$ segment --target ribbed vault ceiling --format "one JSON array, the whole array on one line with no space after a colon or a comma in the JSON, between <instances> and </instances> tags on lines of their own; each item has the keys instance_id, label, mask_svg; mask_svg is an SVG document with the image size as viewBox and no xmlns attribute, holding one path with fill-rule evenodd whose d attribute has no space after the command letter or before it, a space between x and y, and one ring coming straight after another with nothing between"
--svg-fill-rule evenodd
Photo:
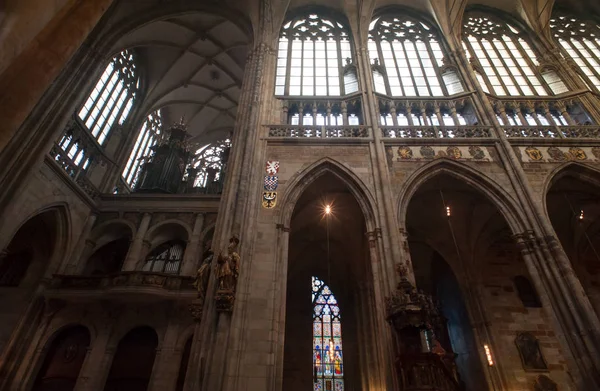
<instances>
[{"instance_id":1,"label":"ribbed vault ceiling","mask_svg":"<svg viewBox=\"0 0 600 391\"><path fill-rule=\"evenodd\" d=\"M157 109L162 109L164 124L169 125L184 116L193 140L200 142L216 140L227 136L233 129L236 116L249 40L244 31L230 21L219 16L203 13L191 13L153 22L142 26L121 38L113 48L114 53L126 49L135 49L139 56L144 75L146 93L143 105L143 112L149 113Z\"/></svg>"}]
</instances>

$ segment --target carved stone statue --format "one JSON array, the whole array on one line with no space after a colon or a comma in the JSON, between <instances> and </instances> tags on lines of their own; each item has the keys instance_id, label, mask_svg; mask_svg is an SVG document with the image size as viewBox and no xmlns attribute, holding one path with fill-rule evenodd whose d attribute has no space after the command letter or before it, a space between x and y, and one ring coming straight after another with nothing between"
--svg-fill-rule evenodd
<instances>
[{"instance_id":1,"label":"carved stone statue","mask_svg":"<svg viewBox=\"0 0 600 391\"><path fill-rule=\"evenodd\" d=\"M205 249L203 255L203 260L201 265L197 272L196 280L194 281L193 286L197 288L198 294L198 298L204 299L208 284L213 257L214 255L212 250L210 249L211 245L211 241L208 241L205 246Z\"/></svg>"},{"instance_id":2,"label":"carved stone statue","mask_svg":"<svg viewBox=\"0 0 600 391\"><path fill-rule=\"evenodd\" d=\"M236 286L239 273L239 267L240 257L236 250L240 240L234 235L230 239L227 251L227 256L220 253L217 259L217 278L219 282L218 290L224 290L235 291Z\"/></svg>"}]
</instances>

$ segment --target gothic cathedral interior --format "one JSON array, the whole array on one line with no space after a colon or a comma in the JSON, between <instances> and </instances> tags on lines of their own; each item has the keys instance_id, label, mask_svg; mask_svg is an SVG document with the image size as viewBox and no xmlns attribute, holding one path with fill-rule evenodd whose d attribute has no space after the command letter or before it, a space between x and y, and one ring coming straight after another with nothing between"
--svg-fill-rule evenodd
<instances>
[{"instance_id":1,"label":"gothic cathedral interior","mask_svg":"<svg viewBox=\"0 0 600 391\"><path fill-rule=\"evenodd\" d=\"M600 383L600 1L589 0L0 0L0 359L0 391L599 391Z\"/></svg>"}]
</instances>

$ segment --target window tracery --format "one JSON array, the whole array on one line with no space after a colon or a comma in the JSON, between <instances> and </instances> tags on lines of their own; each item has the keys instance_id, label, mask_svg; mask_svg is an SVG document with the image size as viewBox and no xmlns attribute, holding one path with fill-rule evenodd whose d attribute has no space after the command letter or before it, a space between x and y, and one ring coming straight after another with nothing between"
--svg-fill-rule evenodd
<instances>
[{"instance_id":1,"label":"window tracery","mask_svg":"<svg viewBox=\"0 0 600 391\"><path fill-rule=\"evenodd\" d=\"M149 156L151 152L150 148L154 145L158 143L159 139L162 134L163 128L162 118L160 110L157 110L149 115L144 122L133 147L122 175L129 187L134 189L144 158Z\"/></svg>"},{"instance_id":2,"label":"window tracery","mask_svg":"<svg viewBox=\"0 0 600 391\"><path fill-rule=\"evenodd\" d=\"M577 19L576 17L564 14L557 14L550 21L550 27L553 35L563 49L565 54L569 57L576 63L580 70L580 74L588 86L593 86L597 90L600 83L600 26L596 23Z\"/></svg>"},{"instance_id":3,"label":"window tracery","mask_svg":"<svg viewBox=\"0 0 600 391\"><path fill-rule=\"evenodd\" d=\"M312 281L313 327L313 369L314 391L344 391L344 374L342 340L341 325L341 316L339 307L336 299L328 286L318 278L313 276Z\"/></svg>"},{"instance_id":4,"label":"window tracery","mask_svg":"<svg viewBox=\"0 0 600 391\"><path fill-rule=\"evenodd\" d=\"M282 28L279 41L275 95L305 96L339 96L358 91L358 82L355 66L346 66L354 63L348 30L342 23L311 12L308 16L299 16L287 22Z\"/></svg>"},{"instance_id":5,"label":"window tracery","mask_svg":"<svg viewBox=\"0 0 600 391\"><path fill-rule=\"evenodd\" d=\"M424 23L406 16L384 16L373 21L370 29L368 46L370 58L373 62L373 70L375 91L379 93L394 96L443 96L463 92L463 86L454 68L444 66L444 55L437 32L431 27Z\"/></svg>"},{"instance_id":6,"label":"window tracery","mask_svg":"<svg viewBox=\"0 0 600 391\"><path fill-rule=\"evenodd\" d=\"M87 170L94 158L101 158L100 148L104 145L112 129L117 125L122 125L128 117L133 107L133 103L140 86L140 81L133 52L125 50L113 58L109 63L79 111L73 116L61 138L50 153L72 177L78 176L78 172Z\"/></svg>"},{"instance_id":7,"label":"window tracery","mask_svg":"<svg viewBox=\"0 0 600 391\"><path fill-rule=\"evenodd\" d=\"M170 241L162 244L153 250L147 257L142 268L142 271L163 273L178 274L185 249L185 243L176 239L175 241Z\"/></svg>"},{"instance_id":8,"label":"window tracery","mask_svg":"<svg viewBox=\"0 0 600 391\"><path fill-rule=\"evenodd\" d=\"M565 92L567 89L560 77L553 70L546 70L545 76L538 71L540 65L530 44L524 37L523 33L510 24L487 15L471 14L466 17L463 27L463 44L470 56L480 84L485 92L501 96L529 96L534 95L543 96Z\"/></svg>"},{"instance_id":9,"label":"window tracery","mask_svg":"<svg viewBox=\"0 0 600 391\"><path fill-rule=\"evenodd\" d=\"M193 187L201 189L205 192L211 194L219 194L222 190L224 176L229 158L231 143L231 139L226 139L205 146L197 150L196 154L188 172L188 181L193 181Z\"/></svg>"}]
</instances>

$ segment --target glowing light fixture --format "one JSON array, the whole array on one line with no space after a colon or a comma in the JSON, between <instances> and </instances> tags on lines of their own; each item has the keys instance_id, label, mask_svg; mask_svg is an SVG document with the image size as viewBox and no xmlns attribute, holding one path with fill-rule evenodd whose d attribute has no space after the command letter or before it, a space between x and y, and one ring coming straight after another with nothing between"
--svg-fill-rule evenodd
<instances>
[{"instance_id":1,"label":"glowing light fixture","mask_svg":"<svg viewBox=\"0 0 600 391\"><path fill-rule=\"evenodd\" d=\"M584 218L584 211L582 210L580 211L579 220L583 220Z\"/></svg>"},{"instance_id":2,"label":"glowing light fixture","mask_svg":"<svg viewBox=\"0 0 600 391\"><path fill-rule=\"evenodd\" d=\"M451 211L450 206L446 206L446 213L447 217L450 217L451 215Z\"/></svg>"},{"instance_id":3,"label":"glowing light fixture","mask_svg":"<svg viewBox=\"0 0 600 391\"><path fill-rule=\"evenodd\" d=\"M326 205L324 210L327 215L331 214L331 205Z\"/></svg>"},{"instance_id":4,"label":"glowing light fixture","mask_svg":"<svg viewBox=\"0 0 600 391\"><path fill-rule=\"evenodd\" d=\"M488 344L484 345L484 349L486 354L486 356L488 363L489 366L493 366L494 364L493 357L492 359L491 351L488 345L486 345Z\"/></svg>"}]
</instances>

